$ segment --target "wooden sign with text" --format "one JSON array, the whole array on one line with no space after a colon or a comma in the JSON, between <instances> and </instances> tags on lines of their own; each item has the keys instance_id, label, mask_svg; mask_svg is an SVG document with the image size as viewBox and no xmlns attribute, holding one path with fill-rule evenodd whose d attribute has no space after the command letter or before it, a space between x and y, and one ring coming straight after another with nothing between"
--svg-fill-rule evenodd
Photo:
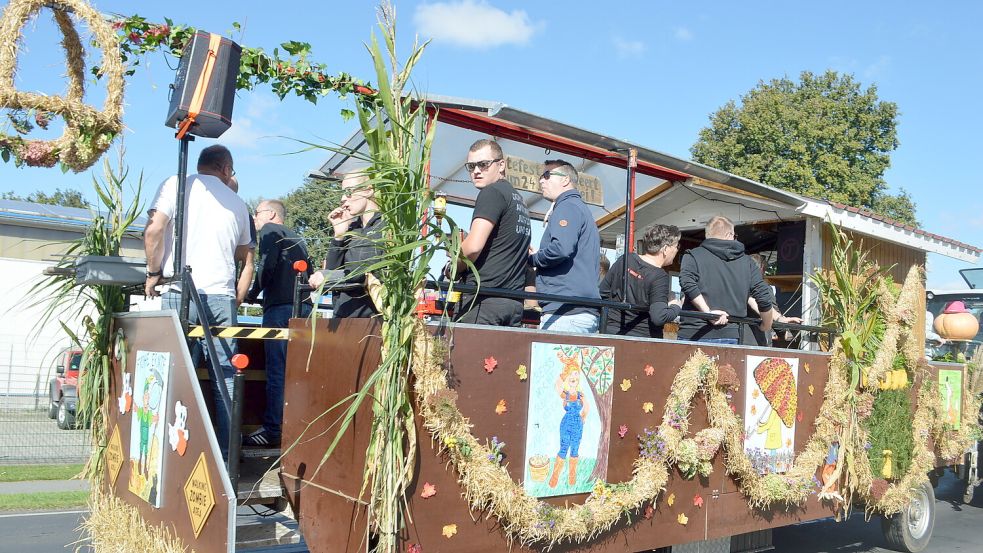
<instances>
[{"instance_id":1,"label":"wooden sign with text","mask_svg":"<svg viewBox=\"0 0 983 553\"><path fill-rule=\"evenodd\" d=\"M539 179L545 169L543 163L531 161L512 156L506 156L507 169L506 177L515 189L528 191L538 194L542 194ZM577 187L585 203L599 206L603 206L603 187L599 178L580 172Z\"/></svg>"}]
</instances>

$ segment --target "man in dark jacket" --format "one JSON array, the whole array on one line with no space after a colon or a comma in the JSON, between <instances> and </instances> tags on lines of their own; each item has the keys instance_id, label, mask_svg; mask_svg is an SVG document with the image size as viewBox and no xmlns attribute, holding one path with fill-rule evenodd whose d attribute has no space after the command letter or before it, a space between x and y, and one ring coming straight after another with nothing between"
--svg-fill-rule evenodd
<instances>
[{"instance_id":1,"label":"man in dark jacket","mask_svg":"<svg viewBox=\"0 0 983 553\"><path fill-rule=\"evenodd\" d=\"M592 215L576 188L579 176L575 168L568 162L561 160L547 160L544 164L545 170L539 180L544 198L554 201L547 216L547 226L541 240L540 249L529 254L529 263L536 268L536 290L540 293L599 299L598 276L600 249L599 233ZM543 313L540 329L594 334L598 328L598 312L593 308L555 302L541 302Z\"/></svg>"},{"instance_id":2,"label":"man in dark jacket","mask_svg":"<svg viewBox=\"0 0 983 553\"><path fill-rule=\"evenodd\" d=\"M685 297L684 310L696 310L717 315L717 319L709 321L684 317L680 322L679 337L687 340L734 344L738 343L739 331L736 325L728 325L728 316L748 317L748 298L754 298L761 313L761 329L766 332L770 331L772 320L772 304L771 293L754 261L745 254L744 245L734 239L734 225L727 217L715 216L706 224L706 238L701 245L688 251L682 256L679 282Z\"/></svg>"},{"instance_id":3,"label":"man in dark jacket","mask_svg":"<svg viewBox=\"0 0 983 553\"><path fill-rule=\"evenodd\" d=\"M382 219L367 174L360 172L346 174L342 181L343 194L341 205L329 214L329 220L333 223L334 238L330 241L326 261L326 271L315 272L310 279L310 285L319 287L332 270L343 272L344 278L336 282L342 285L362 285L354 289L339 290L332 293L333 317L338 318L369 318L379 314L364 287L366 280L366 268L375 263L381 254Z\"/></svg>"},{"instance_id":4,"label":"man in dark jacket","mask_svg":"<svg viewBox=\"0 0 983 553\"><path fill-rule=\"evenodd\" d=\"M262 292L263 327L286 328L292 314L295 280L294 262L302 260L309 264L308 253L303 239L284 225L286 214L284 204L278 200L265 200L259 203L254 213L254 220L258 231L259 253L261 259L254 283L247 297L254 303ZM244 438L244 444L252 446L279 446L282 422L286 351L287 343L281 340L268 340L264 343L266 378L266 406L262 427ZM310 305L305 304L301 316L309 315Z\"/></svg>"}]
</instances>

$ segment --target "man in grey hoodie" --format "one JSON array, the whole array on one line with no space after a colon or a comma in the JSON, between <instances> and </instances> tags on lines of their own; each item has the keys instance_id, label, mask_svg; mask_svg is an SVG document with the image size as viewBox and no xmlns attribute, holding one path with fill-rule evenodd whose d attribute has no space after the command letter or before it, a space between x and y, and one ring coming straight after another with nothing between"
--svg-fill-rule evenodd
<instances>
[{"instance_id":1,"label":"man in grey hoodie","mask_svg":"<svg viewBox=\"0 0 983 553\"><path fill-rule=\"evenodd\" d=\"M678 334L679 339L730 344L738 344L739 332L737 325L728 324L728 316L748 317L748 297L756 301L762 319L761 330L770 332L772 321L772 305L771 292L764 280L757 265L745 252L744 245L734 239L734 224L724 216L715 216L709 220L705 228L706 238L701 245L686 252L682 255L679 282L685 297L683 309L715 314L718 319L711 321L682 317Z\"/></svg>"}]
</instances>

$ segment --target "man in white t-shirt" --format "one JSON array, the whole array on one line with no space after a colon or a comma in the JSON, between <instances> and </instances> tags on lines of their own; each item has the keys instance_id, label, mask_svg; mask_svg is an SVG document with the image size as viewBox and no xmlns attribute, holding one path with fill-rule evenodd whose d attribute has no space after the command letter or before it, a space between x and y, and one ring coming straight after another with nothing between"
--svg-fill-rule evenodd
<instances>
[{"instance_id":1,"label":"man in white t-shirt","mask_svg":"<svg viewBox=\"0 0 983 553\"><path fill-rule=\"evenodd\" d=\"M236 326L236 307L243 299L237 297L236 264L242 261L247 282L251 280L253 241L248 207L228 185L235 173L231 153L224 146L214 145L203 149L198 159L197 174L188 175L185 216L184 264L192 268L191 276L206 311L205 318L209 326ZM161 294L163 309L180 309L180 282L166 283L160 293L156 288L164 278L173 277L174 235L174 220L177 204L177 176L167 179L158 189L149 212L150 220L145 230L144 241L147 263L146 296L153 297ZM235 351L234 340L214 339L217 361L221 368L230 397L234 373L230 360ZM229 442L229 422L219 387L213 386L215 400L218 441L225 458ZM189 312L189 323L198 324L199 315L192 301ZM196 361L200 356L200 345L192 353Z\"/></svg>"}]
</instances>

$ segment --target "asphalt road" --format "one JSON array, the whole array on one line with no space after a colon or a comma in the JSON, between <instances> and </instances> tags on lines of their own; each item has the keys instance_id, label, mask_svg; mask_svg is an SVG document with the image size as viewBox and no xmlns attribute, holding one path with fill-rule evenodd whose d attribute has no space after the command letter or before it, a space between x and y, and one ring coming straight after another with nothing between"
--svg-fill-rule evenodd
<instances>
[{"instance_id":1,"label":"asphalt road","mask_svg":"<svg viewBox=\"0 0 983 553\"><path fill-rule=\"evenodd\" d=\"M22 514L0 513L0 553L52 553L62 551L73 551L74 547L66 548L66 545L74 543L80 539L75 529L79 527L85 513L81 511L64 511L53 513L26 513Z\"/></svg>"},{"instance_id":2,"label":"asphalt road","mask_svg":"<svg viewBox=\"0 0 983 553\"><path fill-rule=\"evenodd\" d=\"M880 519L876 518L867 523L859 512L846 522L836 523L830 519L776 529L774 533L774 553L889 553L881 531ZM983 487L978 488L972 504L961 504L963 489L953 474L946 474L936 491L936 517L933 537L925 553L983 553ZM80 538L75 530L79 525L84 513L70 511L54 513L0 513L0 553L47 553L66 551L65 545L77 542Z\"/></svg>"},{"instance_id":3,"label":"asphalt road","mask_svg":"<svg viewBox=\"0 0 983 553\"><path fill-rule=\"evenodd\" d=\"M830 519L776 529L773 536L774 553L890 553L881 530L881 520L877 516L866 522L862 513L856 513L847 521L838 523ZM951 472L942 478L936 490L936 516L933 536L924 553L983 552L983 486L978 488L971 504L962 504L964 488Z\"/></svg>"}]
</instances>

